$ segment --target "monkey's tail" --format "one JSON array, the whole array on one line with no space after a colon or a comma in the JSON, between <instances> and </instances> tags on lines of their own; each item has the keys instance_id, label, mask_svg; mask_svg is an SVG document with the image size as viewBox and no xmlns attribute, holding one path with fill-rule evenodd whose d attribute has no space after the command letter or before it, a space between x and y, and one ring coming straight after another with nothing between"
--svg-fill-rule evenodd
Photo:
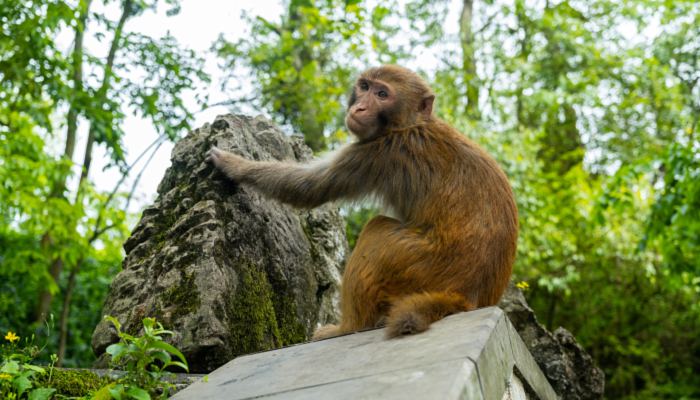
<instances>
[{"instance_id":1,"label":"monkey's tail","mask_svg":"<svg viewBox=\"0 0 700 400\"><path fill-rule=\"evenodd\" d=\"M477 307L460 294L452 292L425 292L408 295L393 301L386 320L386 337L391 338L398 336L419 333L427 330L432 323L445 317L448 315L463 311L473 310Z\"/></svg>"}]
</instances>

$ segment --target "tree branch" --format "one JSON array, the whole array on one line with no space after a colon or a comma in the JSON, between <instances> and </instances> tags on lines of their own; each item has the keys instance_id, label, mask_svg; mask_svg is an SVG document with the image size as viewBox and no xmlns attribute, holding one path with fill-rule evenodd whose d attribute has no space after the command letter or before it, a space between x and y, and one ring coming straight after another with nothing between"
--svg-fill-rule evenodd
<instances>
[{"instance_id":1,"label":"tree branch","mask_svg":"<svg viewBox=\"0 0 700 400\"><path fill-rule=\"evenodd\" d=\"M143 174L150 163L159 149L166 140L161 140L153 151L136 177L133 183L126 202L125 209L128 210L131 201L135 192L137 186L140 181Z\"/></svg>"},{"instance_id":2,"label":"tree branch","mask_svg":"<svg viewBox=\"0 0 700 400\"><path fill-rule=\"evenodd\" d=\"M67 124L66 139L63 157L71 161L75 150L75 146L77 130L78 105L76 103L76 97L80 96L83 91L82 72L84 31L92 0L86 0L80 12L75 30L74 49L72 54L73 70L73 81L74 85L67 118ZM48 313L53 297L48 289L42 289L39 294L39 298L35 312L35 322L42 322ZM50 197L55 198L62 197L66 187L66 180L69 173L52 182ZM58 283L64 265L60 258L54 258L49 267L49 273L54 282ZM43 250L47 251L53 241L51 231L47 230L44 234L41 241Z\"/></svg>"},{"instance_id":3,"label":"tree branch","mask_svg":"<svg viewBox=\"0 0 700 400\"><path fill-rule=\"evenodd\" d=\"M67 117L67 125L66 142L64 152L64 157L72 161L75 147L77 127L78 107L76 103L76 97L80 95L83 91L83 49L84 31L92 0L86 0L80 14L75 30L74 49L72 54L73 74L73 93Z\"/></svg>"},{"instance_id":4,"label":"tree branch","mask_svg":"<svg viewBox=\"0 0 700 400\"><path fill-rule=\"evenodd\" d=\"M114 37L111 43L104 70L102 83L97 93L96 97L98 100L105 99L108 90L111 85L112 72L116 53L120 45L124 26L127 20L133 14L133 0L126 0L123 4L122 13L114 33ZM81 184L87 178L91 164L92 156L92 148L95 140L96 132L94 122L90 126L84 159L78 187L78 193L76 196L76 201L79 197Z\"/></svg>"},{"instance_id":5,"label":"tree branch","mask_svg":"<svg viewBox=\"0 0 700 400\"><path fill-rule=\"evenodd\" d=\"M216 106L227 106L234 105L240 103L248 103L258 99L257 95L251 97L236 99L230 99L207 105L197 112L203 112L203 111Z\"/></svg>"},{"instance_id":6,"label":"tree branch","mask_svg":"<svg viewBox=\"0 0 700 400\"><path fill-rule=\"evenodd\" d=\"M101 207L106 208L118 191L121 186L137 163L138 163L153 146L157 146L153 153L149 158L146 165L148 164L159 147L164 143L167 138L167 135L162 135L158 137L141 152L137 157L126 169L122 174L121 178L114 187ZM115 226L111 226L100 229L99 226L102 221L102 214L98 214L93 230L93 234L87 242L92 243L103 233ZM128 202L126 208L128 210Z\"/></svg>"}]
</instances>

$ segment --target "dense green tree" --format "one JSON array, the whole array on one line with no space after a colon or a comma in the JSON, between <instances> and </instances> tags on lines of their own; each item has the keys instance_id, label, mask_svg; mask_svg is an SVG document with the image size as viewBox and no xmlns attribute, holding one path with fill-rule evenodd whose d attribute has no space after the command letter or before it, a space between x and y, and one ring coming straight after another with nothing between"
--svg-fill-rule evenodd
<instances>
[{"instance_id":1,"label":"dense green tree","mask_svg":"<svg viewBox=\"0 0 700 400\"><path fill-rule=\"evenodd\" d=\"M687 61L694 58L666 47L670 36L689 31L680 20L692 24L700 10L689 4L669 9L659 18L656 2L587 2L563 1L541 4L521 1L512 9L499 8L507 19L494 20L483 46L496 58L483 61L493 67L488 100L496 117L489 121L490 131L501 130L509 139L498 138L495 143L516 143L525 151L517 155L520 166L504 158L518 195L522 226L516 276L535 282L528 297L542 319L551 327L562 325L572 330L603 367L608 377L607 392L610 397L672 398L697 396L697 379L688 372L697 369L698 359L688 356L687 349L697 352L698 344L690 333L700 329L696 304L699 300L697 273L687 262L678 269L680 243L692 243L692 236L676 236L669 242L673 218L681 210L692 210L692 189L681 183L682 196L668 195L677 182L687 182L693 167L688 154L697 154L697 146L681 134L698 122L690 121L696 97L672 66L678 62L659 58L666 53ZM619 26L640 24L639 37L652 19L660 22L658 32L649 32L649 40L630 41ZM689 246L680 251L691 264L698 262ZM675 42L697 43L695 35L689 34ZM696 45L686 45L683 50L700 55ZM649 240L673 250L661 252ZM497 156L503 157L504 151L494 147ZM686 65L676 69L698 71ZM676 164L670 177L668 164ZM662 205L670 197L675 204ZM689 146L675 146L678 141Z\"/></svg>"},{"instance_id":2,"label":"dense green tree","mask_svg":"<svg viewBox=\"0 0 700 400\"><path fill-rule=\"evenodd\" d=\"M95 192L89 177L95 146L104 146L116 168L126 177L132 172L132 165L126 165L122 143L124 118L127 113L135 113L150 120L163 137L145 151L153 151L163 139L174 139L189 127L188 122L192 115L181 100L182 93L192 87L195 79L208 79L201 71L202 60L190 51L182 50L171 36L155 39L127 30L126 22L155 7L158 1L126 0L119 2L119 15L114 19L104 11L93 11L96 7L109 4L83 0L76 2L53 1L21 2L2 0L0 4L1 31L0 40L0 139L0 216L0 273L3 289L0 295L0 327L28 331L31 321L40 327L49 314L56 315L58 335L55 349L59 356L59 364L65 360L75 362L90 359L89 340L92 328L100 318L99 311L108 282L122 258L120 247L128 231L125 210L130 196L119 194L123 178L111 193ZM80 126L87 130L83 161L74 169L73 162ZM108 49L106 57L96 56L84 46L86 35L91 35ZM55 40L59 35L69 33L73 38L72 47L66 52L60 50ZM58 155L48 146L61 139L65 145ZM71 313L72 302L79 302L79 313ZM171 5L177 12L177 1L165 1Z\"/></svg>"}]
</instances>

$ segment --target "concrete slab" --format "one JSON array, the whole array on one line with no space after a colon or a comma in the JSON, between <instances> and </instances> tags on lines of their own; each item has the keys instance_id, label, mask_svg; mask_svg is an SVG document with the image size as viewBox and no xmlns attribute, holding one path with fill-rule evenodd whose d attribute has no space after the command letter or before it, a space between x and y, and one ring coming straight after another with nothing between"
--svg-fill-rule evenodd
<instances>
[{"instance_id":1,"label":"concrete slab","mask_svg":"<svg viewBox=\"0 0 700 400\"><path fill-rule=\"evenodd\" d=\"M494 306L470 312L454 315L437 322L426 333L389 340L384 339L383 330L374 330L236 358L210 374L207 381L201 380L175 395L175 399L313 399L502 399L510 385L514 369L537 367L521 341L511 340L514 330L501 310ZM531 389L538 399L549 400L557 397L538 368L537 373L519 374L525 378L524 386ZM527 379L545 380L536 382Z\"/></svg>"}]
</instances>

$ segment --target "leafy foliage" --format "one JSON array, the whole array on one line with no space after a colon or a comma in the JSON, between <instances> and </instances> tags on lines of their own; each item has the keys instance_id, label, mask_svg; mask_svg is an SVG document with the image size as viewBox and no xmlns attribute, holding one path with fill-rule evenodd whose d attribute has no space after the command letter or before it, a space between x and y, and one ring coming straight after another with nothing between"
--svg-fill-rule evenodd
<instances>
[{"instance_id":1,"label":"leafy foliage","mask_svg":"<svg viewBox=\"0 0 700 400\"><path fill-rule=\"evenodd\" d=\"M29 363L43 350L33 343L34 336L26 340L23 346L18 345L21 338L12 331L8 331L4 338L6 342L0 346L0 395L3 399L14 400L24 399L35 400L47 400L51 398L56 389L35 384L40 376L51 374L44 368ZM53 373L53 365L57 359L54 355L48 369Z\"/></svg>"},{"instance_id":2,"label":"leafy foliage","mask_svg":"<svg viewBox=\"0 0 700 400\"><path fill-rule=\"evenodd\" d=\"M20 321L24 321L32 311L32 303L25 300L39 292L39 288L48 285L53 292L58 290L57 285L47 279L46 267L52 254L48 254L41 249L41 236L49 227L56 227L55 241L62 243L73 242L74 236L66 229L75 218L76 210L63 199L53 198L49 199L51 188L49 183L52 177L63 174L66 168L64 164L45 155L43 140L33 131L35 127L28 118L16 115L12 125L17 130L11 131L0 128L0 159L4 160L0 166L0 235L0 289L0 326L8 328ZM83 247L70 246L64 248L62 256L66 258L76 257Z\"/></svg>"},{"instance_id":3,"label":"leafy foliage","mask_svg":"<svg viewBox=\"0 0 700 400\"><path fill-rule=\"evenodd\" d=\"M77 2L50 0L37 3L0 0L0 143L0 328L15 327L22 331L42 330L42 322L50 313L59 317L58 335L48 345L58 353L58 364L78 365L94 358L89 346L92 330L100 318L100 308L109 283L123 257L121 246L128 233L129 216L125 211L132 197L121 184L132 171L133 164L127 165L122 141L125 115L136 114L148 119L164 138L174 139L189 128L192 113L181 99L183 94L209 78L202 72L203 60L192 51L181 48L171 36L155 39L129 30L125 22L157 8L158 0L127 0L119 3L117 20L106 9L96 12L90 8L114 3L84 0ZM96 191L90 179L92 155L97 147L103 147L123 177L109 193ZM79 130L87 132L83 162L74 164L75 147L79 140ZM105 58L83 44L88 34L109 49ZM57 38L68 35L74 39L69 50L58 45ZM174 14L178 8L177 0L166 0ZM71 307L72 303L82 305L76 313ZM59 141L65 145L60 151L56 151Z\"/></svg>"},{"instance_id":4,"label":"leafy foliage","mask_svg":"<svg viewBox=\"0 0 700 400\"><path fill-rule=\"evenodd\" d=\"M137 337L121 331L121 325L115 317L106 316L105 318L113 324L121 341L111 345L105 350L111 357L111 363L113 367L125 370L126 374L117 384L107 389L115 400L132 399L140 400L149 399L153 397L166 399L174 385L168 382L167 378L173 375L167 368L178 367L187 372L188 368L186 360L182 353L174 347L163 340L162 335L172 335L173 332L163 329L162 325L153 318L144 318L143 323L144 331L143 335Z\"/></svg>"},{"instance_id":5,"label":"leafy foliage","mask_svg":"<svg viewBox=\"0 0 700 400\"><path fill-rule=\"evenodd\" d=\"M692 142L686 145L674 144L670 146L667 156L662 165L665 172L663 191L659 193L653 208L647 231L651 240L656 242L670 269L684 277L695 281L689 283L700 284L700 227L700 159L698 149L700 143Z\"/></svg>"}]
</instances>

